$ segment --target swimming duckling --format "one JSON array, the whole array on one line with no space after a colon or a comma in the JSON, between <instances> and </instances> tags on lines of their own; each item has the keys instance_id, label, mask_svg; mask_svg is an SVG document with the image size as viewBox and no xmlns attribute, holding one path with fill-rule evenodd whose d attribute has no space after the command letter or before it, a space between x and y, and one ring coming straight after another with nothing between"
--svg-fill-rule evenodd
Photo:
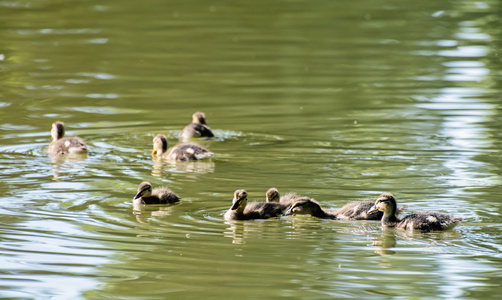
<instances>
[{"instance_id":1,"label":"swimming duckling","mask_svg":"<svg viewBox=\"0 0 502 300\"><path fill-rule=\"evenodd\" d=\"M324 210L317 201L312 199L304 198L294 202L290 208L284 213L284 216L298 214L307 214L318 218L329 219L338 219L335 215Z\"/></svg>"},{"instance_id":2,"label":"swimming duckling","mask_svg":"<svg viewBox=\"0 0 502 300\"><path fill-rule=\"evenodd\" d=\"M396 216L397 204L395 199L391 193L383 193L377 198L375 203L372 208L368 210L368 213L379 211L383 212L383 216L381 220L383 228L396 228L406 230L420 230L424 232L443 230L447 230L452 228L462 221L462 218L455 218L443 213L435 212L419 212L406 216L402 219L400 219Z\"/></svg>"},{"instance_id":3,"label":"swimming duckling","mask_svg":"<svg viewBox=\"0 0 502 300\"><path fill-rule=\"evenodd\" d=\"M153 150L152 155L159 157L165 158L169 160L179 160L183 161L192 160L200 160L210 158L214 156L214 154L203 147L195 144L183 144L177 145L168 149L168 145L167 136L159 134L153 138Z\"/></svg>"},{"instance_id":4,"label":"swimming duckling","mask_svg":"<svg viewBox=\"0 0 502 300\"><path fill-rule=\"evenodd\" d=\"M138 188L138 192L133 199L133 202L135 205L140 204L172 204L180 201L180 197L179 197L173 192L169 189L164 187L159 187L152 190L152 185L148 182L142 182Z\"/></svg>"},{"instance_id":5,"label":"swimming duckling","mask_svg":"<svg viewBox=\"0 0 502 300\"><path fill-rule=\"evenodd\" d=\"M64 137L65 131L64 127L64 123L60 121L57 121L52 124L51 134L52 140L47 151L52 154L83 153L87 153L88 149L85 143L81 138L77 137Z\"/></svg>"},{"instance_id":6,"label":"swimming duckling","mask_svg":"<svg viewBox=\"0 0 502 300\"><path fill-rule=\"evenodd\" d=\"M224 218L227 220L243 220L262 219L266 219L276 217L281 215L285 209L285 207L279 203L271 202L252 202L248 204L247 193L246 191L241 189L242 190L236 190L234 194L233 203L229 210L225 213Z\"/></svg>"},{"instance_id":7,"label":"swimming duckling","mask_svg":"<svg viewBox=\"0 0 502 300\"><path fill-rule=\"evenodd\" d=\"M279 191L275 188L273 187L266 191L266 201L269 202L274 202L282 204L288 207L288 208L296 201L297 201L301 199L308 199L310 198L304 196L300 196L295 193L289 193L281 197Z\"/></svg>"},{"instance_id":8,"label":"swimming duckling","mask_svg":"<svg viewBox=\"0 0 502 300\"><path fill-rule=\"evenodd\" d=\"M327 219L348 220L380 220L384 214L380 212L376 214L369 214L368 211L374 203L370 201L358 201L350 202L335 211L327 211L322 208L319 203L312 199L304 197L296 200L289 210L283 215L302 214L309 214L315 217Z\"/></svg>"},{"instance_id":9,"label":"swimming duckling","mask_svg":"<svg viewBox=\"0 0 502 300\"><path fill-rule=\"evenodd\" d=\"M181 139L186 139L204 137L215 137L206 121L205 114L202 112L195 112L192 116L192 122L186 126L179 132L178 137Z\"/></svg>"}]
</instances>

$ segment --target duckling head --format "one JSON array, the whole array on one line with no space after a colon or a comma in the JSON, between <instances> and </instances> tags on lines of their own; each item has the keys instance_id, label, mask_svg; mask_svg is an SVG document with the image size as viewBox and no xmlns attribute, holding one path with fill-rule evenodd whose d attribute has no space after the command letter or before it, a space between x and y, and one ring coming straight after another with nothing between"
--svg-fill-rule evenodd
<instances>
[{"instance_id":1,"label":"duckling head","mask_svg":"<svg viewBox=\"0 0 502 300\"><path fill-rule=\"evenodd\" d=\"M207 125L206 118L205 114L202 112L195 112L192 116L192 123L198 123Z\"/></svg>"},{"instance_id":2,"label":"duckling head","mask_svg":"<svg viewBox=\"0 0 502 300\"><path fill-rule=\"evenodd\" d=\"M138 199L142 197L150 197L152 194L152 187L150 183L148 182L142 182L138 187L138 192L133 199L133 200Z\"/></svg>"},{"instance_id":3,"label":"duckling head","mask_svg":"<svg viewBox=\"0 0 502 300\"><path fill-rule=\"evenodd\" d=\"M367 213L369 214L374 213L378 211L380 211L384 213L384 215L387 215L395 213L397 209L397 204L395 199L391 193L384 193L377 197L374 205L369 209Z\"/></svg>"},{"instance_id":4,"label":"duckling head","mask_svg":"<svg viewBox=\"0 0 502 300\"><path fill-rule=\"evenodd\" d=\"M297 201L295 201L289 210L284 213L284 216L298 214L307 214L315 216L320 215L318 214L322 212L322 209L320 205L314 201L305 197L306 198L301 198Z\"/></svg>"},{"instance_id":5,"label":"duckling head","mask_svg":"<svg viewBox=\"0 0 502 300\"><path fill-rule=\"evenodd\" d=\"M247 204L247 193L245 190L241 189L242 190L236 190L234 193L233 203L230 209L230 210L234 210L243 211Z\"/></svg>"},{"instance_id":6,"label":"duckling head","mask_svg":"<svg viewBox=\"0 0 502 300\"><path fill-rule=\"evenodd\" d=\"M51 132L52 140L55 141L64 137L65 131L64 127L64 123L60 121L57 121L52 124Z\"/></svg>"},{"instance_id":7,"label":"duckling head","mask_svg":"<svg viewBox=\"0 0 502 300\"><path fill-rule=\"evenodd\" d=\"M153 150L152 154L154 154L161 155L161 154L166 152L168 147L168 143L167 138L165 135L161 134L158 134L154 137L153 142Z\"/></svg>"},{"instance_id":8,"label":"duckling head","mask_svg":"<svg viewBox=\"0 0 502 300\"><path fill-rule=\"evenodd\" d=\"M266 202L280 202L280 196L279 192L276 188L272 187L266 193Z\"/></svg>"}]
</instances>

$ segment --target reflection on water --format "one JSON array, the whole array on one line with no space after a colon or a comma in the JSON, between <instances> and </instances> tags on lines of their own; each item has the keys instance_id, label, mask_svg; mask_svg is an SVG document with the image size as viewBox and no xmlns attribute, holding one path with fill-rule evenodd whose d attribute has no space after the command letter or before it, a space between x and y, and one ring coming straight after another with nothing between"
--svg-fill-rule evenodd
<instances>
[{"instance_id":1,"label":"reflection on water","mask_svg":"<svg viewBox=\"0 0 502 300\"><path fill-rule=\"evenodd\" d=\"M211 160L191 161L180 161L172 162L157 158L153 160L155 163L152 170L151 175L153 176L160 177L164 176L169 172L175 171L186 172L205 173L214 172L215 167L215 163Z\"/></svg>"},{"instance_id":2,"label":"reflection on water","mask_svg":"<svg viewBox=\"0 0 502 300\"><path fill-rule=\"evenodd\" d=\"M72 2L62 5L51 0L0 1L6 27L0 30L0 78L0 195L0 265L0 298L59 298L86 299L107 298L166 299L300 298L304 299L351 298L378 299L399 298L498 299L502 248L499 150L502 145L500 118L500 0L473 1L351 1L281 2L273 0L266 3L123 1L115 3ZM355 200L372 199L383 192L392 192L411 212L427 210L446 212L466 220L452 231L423 234L381 229L380 222L323 220L302 216L255 221L223 221L234 190L244 187L259 200L270 186L314 198L330 209ZM151 160L152 137L161 132L174 141L194 111L204 111L217 137L199 142L217 155L212 160L174 163ZM73 125L71 134L83 137L92 149L89 155L52 157L46 151L50 138L47 130L56 118ZM133 206L131 200L140 181L158 182L173 187L183 200L177 206Z\"/></svg>"},{"instance_id":3,"label":"reflection on water","mask_svg":"<svg viewBox=\"0 0 502 300\"><path fill-rule=\"evenodd\" d=\"M85 172L85 165L80 163L87 158L89 154L85 153L86 154L79 154L57 155L51 155L49 154L52 165L53 178L57 181L60 180L65 180L60 177L62 177L69 173L73 173L76 174Z\"/></svg>"},{"instance_id":4,"label":"reflection on water","mask_svg":"<svg viewBox=\"0 0 502 300\"><path fill-rule=\"evenodd\" d=\"M387 256L396 254L396 251L392 249L392 248L396 247L397 243L397 237L396 239L395 229L389 229L383 231L381 236L379 237L375 237L373 242L372 243L372 247L373 245L376 249L377 248L374 252L382 256Z\"/></svg>"},{"instance_id":5,"label":"reflection on water","mask_svg":"<svg viewBox=\"0 0 502 300\"><path fill-rule=\"evenodd\" d=\"M148 223L151 217L158 217L163 218L171 215L171 210L173 209L172 205L145 205L138 203L133 203L133 213L136 217L137 221L141 223Z\"/></svg>"}]
</instances>

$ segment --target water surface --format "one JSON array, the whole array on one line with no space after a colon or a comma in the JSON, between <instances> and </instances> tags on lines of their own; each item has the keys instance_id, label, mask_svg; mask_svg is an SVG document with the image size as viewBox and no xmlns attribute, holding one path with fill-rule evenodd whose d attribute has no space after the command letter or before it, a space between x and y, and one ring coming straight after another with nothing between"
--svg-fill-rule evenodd
<instances>
[{"instance_id":1,"label":"water surface","mask_svg":"<svg viewBox=\"0 0 502 300\"><path fill-rule=\"evenodd\" d=\"M221 1L73 1L0 1L0 182L0 297L16 299L201 299L360 298L367 299L412 298L499 299L502 268L502 217L500 157L501 133L501 1L265 1L236 3ZM350 201L376 198L381 192L392 192L409 211L434 210L464 218L464 222L452 231L426 234L382 231L378 221L331 221L299 216L257 221L229 222L222 219L236 189L246 189L252 200L262 201L270 186L315 198L327 209L334 209ZM211 161L173 164L151 161L152 138L159 133L166 134L171 145L177 143L176 135L196 111L204 111L217 138L200 143L217 154ZM57 120L65 121L68 135L78 135L87 141L91 152L86 156L53 158L46 154L52 122ZM131 200L139 183L146 179L156 186L168 186L182 198L180 205L153 206L134 213Z\"/></svg>"}]
</instances>

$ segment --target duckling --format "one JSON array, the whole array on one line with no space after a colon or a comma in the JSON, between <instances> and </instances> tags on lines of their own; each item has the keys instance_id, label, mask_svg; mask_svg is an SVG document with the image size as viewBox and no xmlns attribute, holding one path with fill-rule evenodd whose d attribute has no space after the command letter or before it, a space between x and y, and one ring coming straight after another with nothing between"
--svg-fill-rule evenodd
<instances>
[{"instance_id":1,"label":"duckling","mask_svg":"<svg viewBox=\"0 0 502 300\"><path fill-rule=\"evenodd\" d=\"M193 138L206 137L210 138L214 136L208 124L207 125L205 114L202 112L195 112L192 116L192 122L186 126L179 132L178 137L183 140Z\"/></svg>"},{"instance_id":2,"label":"duckling","mask_svg":"<svg viewBox=\"0 0 502 300\"><path fill-rule=\"evenodd\" d=\"M455 218L443 213L435 212L420 212L412 214L400 219L396 216L397 204L395 199L391 193L383 193L377 198L375 203L368 211L368 213L379 211L383 212L383 216L381 220L382 224L382 228L394 228L412 231L413 230L420 230L424 232L446 230L453 228L462 221L462 218Z\"/></svg>"},{"instance_id":3,"label":"duckling","mask_svg":"<svg viewBox=\"0 0 502 300\"><path fill-rule=\"evenodd\" d=\"M370 201L358 201L350 202L335 211L327 211L322 208L319 203L312 199L302 197L295 201L289 210L283 215L302 214L309 214L315 217L327 219L348 220L380 220L384 214L380 212L377 214L369 214L368 211L374 203Z\"/></svg>"},{"instance_id":4,"label":"duckling","mask_svg":"<svg viewBox=\"0 0 502 300\"><path fill-rule=\"evenodd\" d=\"M315 217L325 219L338 219L335 215L324 210L317 201L305 197L294 202L290 208L284 213L284 216L298 214L308 214Z\"/></svg>"},{"instance_id":5,"label":"duckling","mask_svg":"<svg viewBox=\"0 0 502 300\"><path fill-rule=\"evenodd\" d=\"M279 206L283 211L283 213L287 211L291 205L291 203L287 201L282 201L284 200L280 195L278 190L274 187L271 188L266 191L266 202L258 202L261 203L273 203L280 204L280 206Z\"/></svg>"},{"instance_id":6,"label":"duckling","mask_svg":"<svg viewBox=\"0 0 502 300\"><path fill-rule=\"evenodd\" d=\"M159 187L152 190L152 185L148 182L142 182L138 188L138 192L133 199L133 202L135 205L140 204L172 204L180 201L180 197L179 197L173 192L169 189L164 187Z\"/></svg>"},{"instance_id":7,"label":"duckling","mask_svg":"<svg viewBox=\"0 0 502 300\"><path fill-rule=\"evenodd\" d=\"M168 145L167 136L159 134L153 138L153 150L152 155L174 161L177 160L183 161L194 160L200 160L210 158L214 156L214 154L203 147L195 144L183 144L177 145L168 149Z\"/></svg>"},{"instance_id":8,"label":"duckling","mask_svg":"<svg viewBox=\"0 0 502 300\"><path fill-rule=\"evenodd\" d=\"M83 153L87 153L88 149L85 143L81 138L77 137L64 137L65 131L64 127L64 123L60 121L57 121L52 124L51 134L52 140L47 151L52 154Z\"/></svg>"},{"instance_id":9,"label":"duckling","mask_svg":"<svg viewBox=\"0 0 502 300\"><path fill-rule=\"evenodd\" d=\"M243 220L262 219L266 219L276 217L282 215L285 209L285 207L279 203L271 202L252 202L248 204L247 193L245 190L240 189L235 191L234 194L233 203L229 210L225 213L224 218L227 220Z\"/></svg>"},{"instance_id":10,"label":"duckling","mask_svg":"<svg viewBox=\"0 0 502 300\"><path fill-rule=\"evenodd\" d=\"M281 197L279 191L274 187L273 187L266 191L266 201L269 202L274 202L282 204L288 207L288 208L296 201L297 201L301 199L309 199L308 197L300 196L295 193L289 193Z\"/></svg>"}]
</instances>

